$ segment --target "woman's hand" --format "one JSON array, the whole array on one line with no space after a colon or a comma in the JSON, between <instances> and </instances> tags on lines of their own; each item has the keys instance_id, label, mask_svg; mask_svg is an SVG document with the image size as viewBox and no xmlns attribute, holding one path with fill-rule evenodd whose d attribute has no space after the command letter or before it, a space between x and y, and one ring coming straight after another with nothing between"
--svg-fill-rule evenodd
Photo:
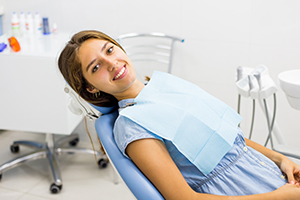
<instances>
[{"instance_id":1,"label":"woman's hand","mask_svg":"<svg viewBox=\"0 0 300 200\"><path fill-rule=\"evenodd\" d=\"M289 183L297 186L300 187L300 166L295 163L286 157L284 156L281 161L279 166L283 173L285 173L288 179L288 181Z\"/></svg>"},{"instance_id":2,"label":"woman's hand","mask_svg":"<svg viewBox=\"0 0 300 200\"><path fill-rule=\"evenodd\" d=\"M299 186L298 186L291 184L287 184L283 186L272 192L271 191L271 195L270 199L291 200L299 200L300 198L300 190Z\"/></svg>"},{"instance_id":3,"label":"woman's hand","mask_svg":"<svg viewBox=\"0 0 300 200\"><path fill-rule=\"evenodd\" d=\"M277 152L271 150L261 145L246 138L245 137L246 144L254 149L255 149L263 154L269 158L275 163L276 163L283 173L285 173L288 179L288 182L294 185L299 186L300 186L300 166L295 163L289 159L285 156Z\"/></svg>"}]
</instances>

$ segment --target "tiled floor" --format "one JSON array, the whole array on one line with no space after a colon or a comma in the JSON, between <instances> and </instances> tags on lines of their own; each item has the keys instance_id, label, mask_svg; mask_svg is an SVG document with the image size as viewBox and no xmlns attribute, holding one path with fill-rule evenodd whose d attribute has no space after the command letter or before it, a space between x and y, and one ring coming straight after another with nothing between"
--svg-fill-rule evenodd
<instances>
[{"instance_id":1,"label":"tiled floor","mask_svg":"<svg viewBox=\"0 0 300 200\"><path fill-rule=\"evenodd\" d=\"M60 169L63 182L63 188L59 194L51 194L49 189L53 180L48 161L44 159L34 161L19 166L3 172L0 184L0 200L75 200L92 199L115 200L134 200L135 198L119 177L119 184L114 184L113 182L115 174L111 165L104 169L99 169L95 162L95 159L93 155L74 155L60 155L59 158ZM11 131L0 131L0 165L8 161L13 158L25 153L30 152L32 149L24 147L20 147L20 154L12 154L9 148L13 141L18 140L44 141L44 134L30 133ZM90 148L90 144L85 133L81 135L79 135L81 139L78 146ZM293 160L297 163L300 164L300 160Z\"/></svg>"},{"instance_id":2,"label":"tiled floor","mask_svg":"<svg viewBox=\"0 0 300 200\"><path fill-rule=\"evenodd\" d=\"M114 172L111 165L104 169L99 169L95 162L95 159L93 155L79 155L74 154L70 155L60 155L59 158L60 169L63 182L63 188L59 194L51 194L49 188L53 180L50 168L46 159L42 159L33 161L8 170L3 172L0 184L0 200L44 200L48 199L59 200L79 200L88 199L121 200L134 200L135 198L119 177L119 184L113 184L114 176ZM31 148L21 147L20 145L20 154L12 154L9 148L13 141L23 139L44 142L44 134L18 132L14 131L2 131L0 134L0 165L19 155L31 151ZM78 143L78 146L85 147L90 147L90 144L86 141Z\"/></svg>"}]
</instances>

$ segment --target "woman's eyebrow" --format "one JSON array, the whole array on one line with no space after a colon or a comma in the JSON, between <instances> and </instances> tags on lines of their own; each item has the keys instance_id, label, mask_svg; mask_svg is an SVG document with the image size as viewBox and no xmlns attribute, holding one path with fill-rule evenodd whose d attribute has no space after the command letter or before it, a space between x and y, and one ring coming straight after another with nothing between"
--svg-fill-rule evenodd
<instances>
[{"instance_id":1,"label":"woman's eyebrow","mask_svg":"<svg viewBox=\"0 0 300 200\"><path fill-rule=\"evenodd\" d=\"M102 51L104 51L105 50L107 45L109 42L108 40L103 46L101 50Z\"/></svg>"},{"instance_id":2,"label":"woman's eyebrow","mask_svg":"<svg viewBox=\"0 0 300 200\"><path fill-rule=\"evenodd\" d=\"M97 59L95 59L91 61L88 65L86 69L86 73L88 71L90 67ZM108 40L103 46L101 49L101 52L105 50L107 45L109 42Z\"/></svg>"},{"instance_id":3,"label":"woman's eyebrow","mask_svg":"<svg viewBox=\"0 0 300 200\"><path fill-rule=\"evenodd\" d=\"M86 68L86 71L87 73L90 67L97 59L94 59L94 60L90 62Z\"/></svg>"}]
</instances>

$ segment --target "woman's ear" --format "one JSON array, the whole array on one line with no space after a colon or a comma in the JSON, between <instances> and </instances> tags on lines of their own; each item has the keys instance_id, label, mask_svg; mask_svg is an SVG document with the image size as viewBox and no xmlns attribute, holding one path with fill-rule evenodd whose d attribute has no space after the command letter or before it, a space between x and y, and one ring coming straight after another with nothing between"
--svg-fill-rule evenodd
<instances>
[{"instance_id":1,"label":"woman's ear","mask_svg":"<svg viewBox=\"0 0 300 200\"><path fill-rule=\"evenodd\" d=\"M87 91L94 94L95 93L99 92L99 90L98 90L92 86L88 86L86 89Z\"/></svg>"}]
</instances>

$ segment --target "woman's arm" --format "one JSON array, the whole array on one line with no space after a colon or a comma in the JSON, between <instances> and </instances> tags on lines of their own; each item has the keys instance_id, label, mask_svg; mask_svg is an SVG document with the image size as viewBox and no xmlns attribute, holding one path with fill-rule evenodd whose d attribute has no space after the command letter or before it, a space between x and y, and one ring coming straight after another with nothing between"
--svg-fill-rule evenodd
<instances>
[{"instance_id":1,"label":"woman's arm","mask_svg":"<svg viewBox=\"0 0 300 200\"><path fill-rule=\"evenodd\" d=\"M209 194L196 193L195 191L191 189L170 156L163 142L159 140L155 139L140 139L142 140L137 140L129 144L126 149L126 152L128 155L138 167L160 192L164 197L166 199L187 199L191 200L196 199L203 199L208 200L212 199L217 200L234 199L245 200L249 199L253 200L276 199L284 199L288 197L288 199L300 199L300 189L290 184L283 187L273 192L269 193L256 195L246 196L233 197L227 196L220 196Z\"/></svg>"},{"instance_id":2,"label":"woman's arm","mask_svg":"<svg viewBox=\"0 0 300 200\"><path fill-rule=\"evenodd\" d=\"M277 152L271 150L253 141L246 138L245 139L246 145L253 148L254 149L258 151L270 159L274 162L275 162L279 167L282 160L285 156Z\"/></svg>"},{"instance_id":3,"label":"woman's arm","mask_svg":"<svg viewBox=\"0 0 300 200\"><path fill-rule=\"evenodd\" d=\"M256 150L263 154L270 159L275 163L276 163L279 168L287 175L289 183L298 185L299 187L300 183L300 166L293 162L285 156L277 152L271 150L257 143L246 138L245 137L246 144Z\"/></svg>"}]
</instances>

